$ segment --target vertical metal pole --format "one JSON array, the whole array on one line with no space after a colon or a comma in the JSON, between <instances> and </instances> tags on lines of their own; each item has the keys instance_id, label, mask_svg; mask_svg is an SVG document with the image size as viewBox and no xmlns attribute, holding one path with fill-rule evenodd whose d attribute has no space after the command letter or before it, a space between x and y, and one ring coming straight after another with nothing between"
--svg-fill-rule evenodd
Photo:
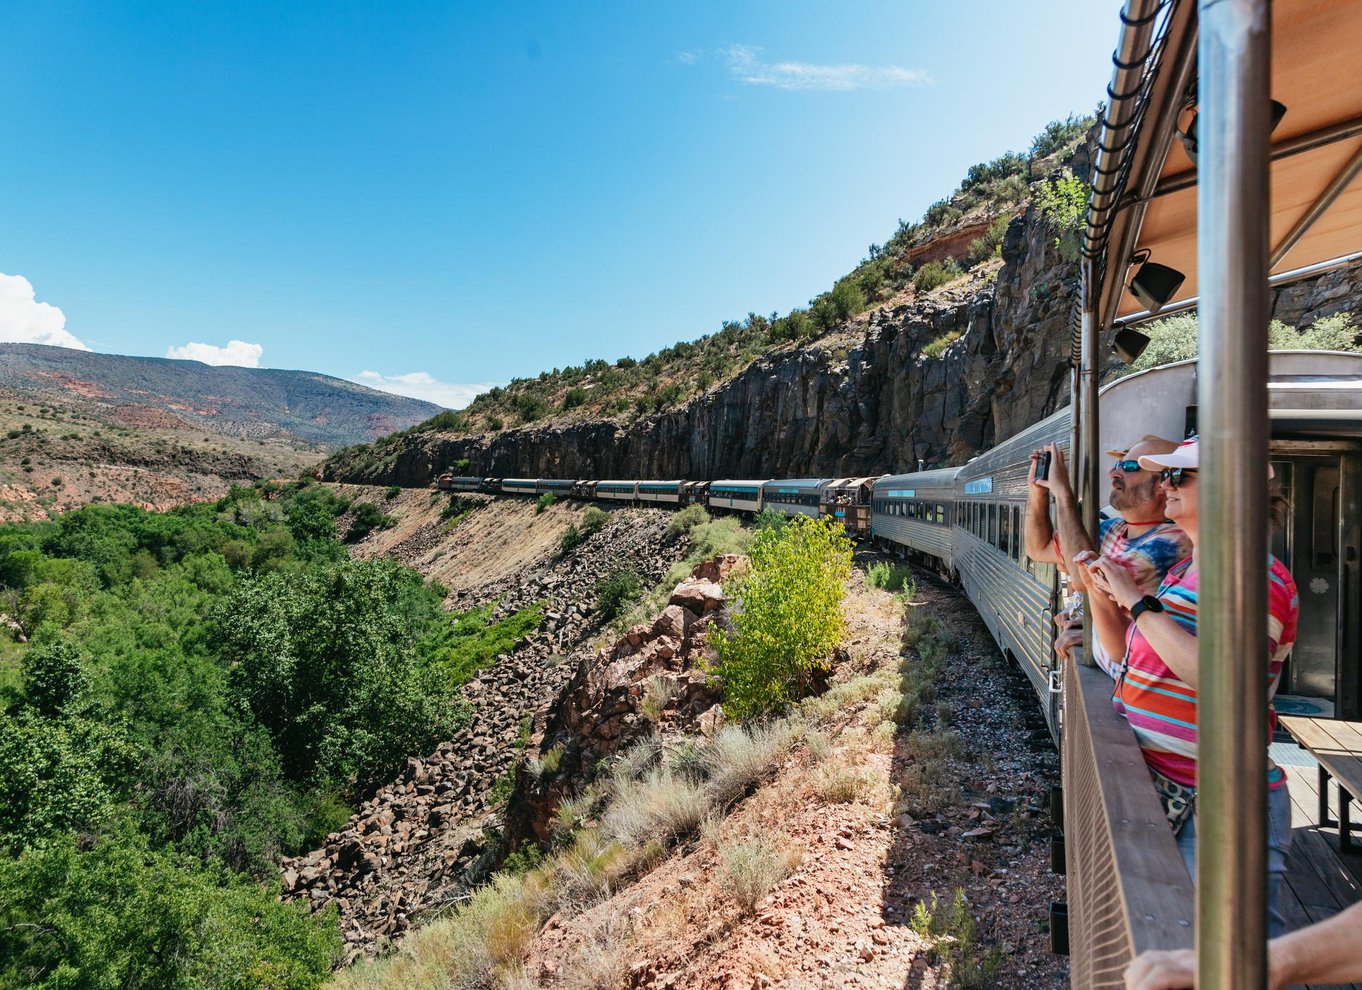
<instances>
[{"instance_id":1,"label":"vertical metal pole","mask_svg":"<svg viewBox=\"0 0 1362 990\"><path fill-rule=\"evenodd\" d=\"M1199 751L1197 831L1197 917L1198 985L1205 990L1241 990L1266 985L1266 756L1267 474L1268 452L1267 382L1270 0L1200 0L1199 87L1198 243L1200 366L1198 391L1200 439L1198 563Z\"/></svg>"},{"instance_id":2,"label":"vertical metal pole","mask_svg":"<svg viewBox=\"0 0 1362 990\"><path fill-rule=\"evenodd\" d=\"M1074 446L1074 467L1085 529L1096 540L1099 528L1100 495L1101 481L1098 453L1100 424L1098 394L1100 379L1100 329L1097 316L1095 295L1091 290L1094 283L1090 261L1085 261L1080 286L1082 359L1078 380L1080 401L1078 434L1080 442ZM1085 665L1096 666L1093 644L1094 627L1089 602L1090 596L1085 596L1085 614L1082 661Z\"/></svg>"}]
</instances>

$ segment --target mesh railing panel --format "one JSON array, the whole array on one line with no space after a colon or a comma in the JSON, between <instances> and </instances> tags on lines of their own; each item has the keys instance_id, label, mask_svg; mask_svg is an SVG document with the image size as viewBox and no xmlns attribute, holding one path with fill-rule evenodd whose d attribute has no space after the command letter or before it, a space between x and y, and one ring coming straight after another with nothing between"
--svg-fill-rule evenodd
<instances>
[{"instance_id":1,"label":"mesh railing panel","mask_svg":"<svg viewBox=\"0 0 1362 990\"><path fill-rule=\"evenodd\" d=\"M1192 946L1192 889L1133 735L1109 703L1112 683L1102 671L1071 662L1065 666L1062 762L1071 984L1077 990L1123 987L1122 973L1135 952L1148 948L1183 948Z\"/></svg>"}]
</instances>

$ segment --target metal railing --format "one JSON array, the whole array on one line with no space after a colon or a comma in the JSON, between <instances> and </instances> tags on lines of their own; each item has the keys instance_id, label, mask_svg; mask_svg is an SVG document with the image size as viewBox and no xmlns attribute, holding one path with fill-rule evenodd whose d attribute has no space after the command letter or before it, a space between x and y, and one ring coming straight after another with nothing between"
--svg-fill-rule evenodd
<instances>
[{"instance_id":1,"label":"metal railing","mask_svg":"<svg viewBox=\"0 0 1362 990\"><path fill-rule=\"evenodd\" d=\"M1193 942L1194 895L1192 882L1182 862L1139 747L1126 721L1111 707L1112 680L1099 669L1072 662L1065 664L1063 727L1064 818L1071 980L1074 990L1122 986L1122 972L1133 956L1147 949L1192 948Z\"/></svg>"}]
</instances>

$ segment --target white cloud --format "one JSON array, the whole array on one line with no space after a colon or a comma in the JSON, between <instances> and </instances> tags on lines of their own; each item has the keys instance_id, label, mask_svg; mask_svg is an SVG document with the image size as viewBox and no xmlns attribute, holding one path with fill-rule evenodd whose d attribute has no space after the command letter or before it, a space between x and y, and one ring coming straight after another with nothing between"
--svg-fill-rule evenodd
<instances>
[{"instance_id":1,"label":"white cloud","mask_svg":"<svg viewBox=\"0 0 1362 990\"><path fill-rule=\"evenodd\" d=\"M89 351L89 347L65 329L65 317L61 309L47 303L37 302L34 288L24 276L0 274L0 341L45 344Z\"/></svg>"},{"instance_id":2,"label":"white cloud","mask_svg":"<svg viewBox=\"0 0 1362 990\"><path fill-rule=\"evenodd\" d=\"M700 61L701 57L699 53L688 51L682 51L677 54L675 58L676 62L680 64L687 65L695 64Z\"/></svg>"},{"instance_id":3,"label":"white cloud","mask_svg":"<svg viewBox=\"0 0 1362 990\"><path fill-rule=\"evenodd\" d=\"M494 387L496 383L468 384L454 384L441 382L426 372L415 372L391 376L386 376L371 370L360 371L356 379L360 383L378 390L428 401L452 409L459 409L469 404L475 396Z\"/></svg>"},{"instance_id":4,"label":"white cloud","mask_svg":"<svg viewBox=\"0 0 1362 990\"><path fill-rule=\"evenodd\" d=\"M257 368L263 353L263 345L231 339L224 347L198 342L190 342L181 347L169 347L165 356L172 359L198 361L206 364L218 366L238 366L252 368Z\"/></svg>"},{"instance_id":5,"label":"white cloud","mask_svg":"<svg viewBox=\"0 0 1362 990\"><path fill-rule=\"evenodd\" d=\"M822 65L800 62L767 63L760 58L763 48L746 45L731 45L723 50L731 76L748 85L769 86L780 89L798 91L818 90L825 91L846 91L864 89L881 89L930 84L933 80L925 70L888 66L879 67L856 64Z\"/></svg>"}]
</instances>

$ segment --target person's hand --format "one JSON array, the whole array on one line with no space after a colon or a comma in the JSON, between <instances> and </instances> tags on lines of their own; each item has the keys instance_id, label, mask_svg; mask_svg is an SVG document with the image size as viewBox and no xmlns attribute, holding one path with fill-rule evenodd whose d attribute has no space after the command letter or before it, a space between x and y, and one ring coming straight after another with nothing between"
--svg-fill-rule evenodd
<instances>
[{"instance_id":1,"label":"person's hand","mask_svg":"<svg viewBox=\"0 0 1362 990\"><path fill-rule=\"evenodd\" d=\"M1100 592L1105 594L1122 607L1128 609L1143 596L1137 585L1133 576L1123 563L1110 557L1098 557L1085 563L1085 573L1090 584Z\"/></svg>"},{"instance_id":2,"label":"person's hand","mask_svg":"<svg viewBox=\"0 0 1362 990\"><path fill-rule=\"evenodd\" d=\"M1070 660L1073 647L1082 645L1083 635L1083 622L1081 614L1072 615L1067 612L1061 612L1055 616L1055 621L1058 631L1054 646L1054 653L1063 660Z\"/></svg>"},{"instance_id":3,"label":"person's hand","mask_svg":"<svg viewBox=\"0 0 1362 990\"><path fill-rule=\"evenodd\" d=\"M1063 453L1056 443L1051 443L1045 448L1051 452L1052 458L1050 473L1050 478L1053 482L1051 488L1069 490L1069 477Z\"/></svg>"},{"instance_id":4,"label":"person's hand","mask_svg":"<svg viewBox=\"0 0 1362 990\"><path fill-rule=\"evenodd\" d=\"M1180 950L1170 951L1150 950L1142 953L1129 964L1124 974L1124 983L1126 990L1184 990L1195 987L1196 955L1192 950Z\"/></svg>"},{"instance_id":5,"label":"person's hand","mask_svg":"<svg viewBox=\"0 0 1362 990\"><path fill-rule=\"evenodd\" d=\"M1042 452L1040 449L1032 451L1029 455L1030 464L1028 472L1027 482L1029 487L1037 487L1049 490L1049 484L1048 480L1036 480L1036 472L1040 456Z\"/></svg>"}]
</instances>

